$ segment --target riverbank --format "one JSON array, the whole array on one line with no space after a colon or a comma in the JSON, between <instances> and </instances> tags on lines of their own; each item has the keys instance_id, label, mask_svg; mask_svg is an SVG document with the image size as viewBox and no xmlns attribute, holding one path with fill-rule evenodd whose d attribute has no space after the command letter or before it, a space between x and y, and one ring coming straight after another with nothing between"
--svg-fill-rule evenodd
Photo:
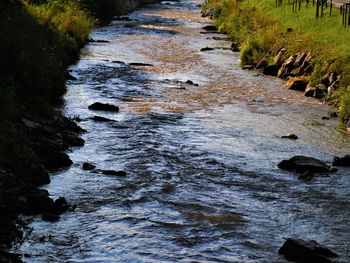
<instances>
[{"instance_id":1,"label":"riverbank","mask_svg":"<svg viewBox=\"0 0 350 263\"><path fill-rule=\"evenodd\" d=\"M304 96L311 96L332 103L337 109L343 122L349 127L350 105L350 93L348 88L350 79L349 57L350 51L347 44L350 39L350 29L342 26L342 16L337 8L333 8L331 13L329 6L324 11L323 17L315 18L316 7L309 3L306 7L306 3L292 11L293 7L293 2L281 2L276 6L277 2L265 1L237 1L209 0L203 7L203 15L212 17L219 31L227 33L233 42L233 48L241 50L240 57L242 65L245 69L258 68L265 74L288 80L286 87L304 92Z\"/></svg>"},{"instance_id":2,"label":"riverbank","mask_svg":"<svg viewBox=\"0 0 350 263\"><path fill-rule=\"evenodd\" d=\"M21 261L19 257L8 253L8 249L15 243L22 242L28 230L25 221L17 216L22 215L36 215L43 214L43 220L57 220L60 213L75 208L66 202L64 198L52 199L47 191L37 188L50 182L49 174L71 166L72 162L66 152L71 147L76 147L84 145L84 141L79 137L83 131L73 120L63 116L61 111L56 109L61 106L63 101L62 97L66 91L65 80L73 78L67 71L68 66L76 61L79 57L79 50L87 41L92 28L101 23L108 23L116 15L121 15L148 1L128 1L124 3L117 1L27 1L7 0L0 3L0 14L2 18L0 22L0 66L1 72L0 85L1 89L0 100L0 250L0 261L13 262ZM105 16L107 8L110 12Z\"/></svg>"}]
</instances>

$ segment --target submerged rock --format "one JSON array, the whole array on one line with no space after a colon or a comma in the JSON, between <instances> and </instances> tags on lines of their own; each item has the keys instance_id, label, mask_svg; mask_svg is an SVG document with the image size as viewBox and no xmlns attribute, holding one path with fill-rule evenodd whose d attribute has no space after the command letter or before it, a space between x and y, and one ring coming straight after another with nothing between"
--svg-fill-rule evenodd
<instances>
[{"instance_id":1,"label":"submerged rock","mask_svg":"<svg viewBox=\"0 0 350 263\"><path fill-rule=\"evenodd\" d=\"M299 173L329 173L333 171L330 166L319 160L311 157L303 156L295 156L288 160L284 160L282 161L278 164L278 168L286 170L293 171Z\"/></svg>"},{"instance_id":2,"label":"submerged rock","mask_svg":"<svg viewBox=\"0 0 350 263\"><path fill-rule=\"evenodd\" d=\"M296 239L288 238L283 245L279 250L278 253L283 255L288 260L301 263L329 263L333 261L329 258L332 258L338 257L338 255L325 246L319 244L315 241L305 241L301 239Z\"/></svg>"},{"instance_id":3,"label":"submerged rock","mask_svg":"<svg viewBox=\"0 0 350 263\"><path fill-rule=\"evenodd\" d=\"M208 31L217 31L218 30L216 26L214 25L207 25L201 28Z\"/></svg>"},{"instance_id":4,"label":"submerged rock","mask_svg":"<svg viewBox=\"0 0 350 263\"><path fill-rule=\"evenodd\" d=\"M114 122L114 120L100 116L94 116L91 118L93 121L100 122Z\"/></svg>"},{"instance_id":5,"label":"submerged rock","mask_svg":"<svg viewBox=\"0 0 350 263\"><path fill-rule=\"evenodd\" d=\"M42 220L50 222L55 222L59 220L60 219L59 215L56 214L46 213L42 215Z\"/></svg>"},{"instance_id":6,"label":"submerged rock","mask_svg":"<svg viewBox=\"0 0 350 263\"><path fill-rule=\"evenodd\" d=\"M83 162L82 168L85 170L93 170L97 167L95 165L85 162L84 164Z\"/></svg>"},{"instance_id":7,"label":"submerged rock","mask_svg":"<svg viewBox=\"0 0 350 263\"><path fill-rule=\"evenodd\" d=\"M205 48L201 48L200 51L210 51L214 50L214 48L208 47L203 47Z\"/></svg>"},{"instance_id":8,"label":"submerged rock","mask_svg":"<svg viewBox=\"0 0 350 263\"><path fill-rule=\"evenodd\" d=\"M104 103L96 102L92 104L87 108L91 110L104 111L119 112L119 107L115 105Z\"/></svg>"},{"instance_id":9,"label":"submerged rock","mask_svg":"<svg viewBox=\"0 0 350 263\"><path fill-rule=\"evenodd\" d=\"M289 139L296 140L298 139L298 136L292 133L289 134L284 136L281 136L281 138Z\"/></svg>"},{"instance_id":10,"label":"submerged rock","mask_svg":"<svg viewBox=\"0 0 350 263\"><path fill-rule=\"evenodd\" d=\"M123 177L127 175L126 172L122 171L108 170L101 170L100 172L105 175L120 176L122 176Z\"/></svg>"},{"instance_id":11,"label":"submerged rock","mask_svg":"<svg viewBox=\"0 0 350 263\"><path fill-rule=\"evenodd\" d=\"M132 62L134 63L129 63L130 66L143 66L154 67L154 65L146 63Z\"/></svg>"},{"instance_id":12,"label":"submerged rock","mask_svg":"<svg viewBox=\"0 0 350 263\"><path fill-rule=\"evenodd\" d=\"M350 155L346 155L343 157L334 157L333 162L333 166L339 166L350 167Z\"/></svg>"}]
</instances>

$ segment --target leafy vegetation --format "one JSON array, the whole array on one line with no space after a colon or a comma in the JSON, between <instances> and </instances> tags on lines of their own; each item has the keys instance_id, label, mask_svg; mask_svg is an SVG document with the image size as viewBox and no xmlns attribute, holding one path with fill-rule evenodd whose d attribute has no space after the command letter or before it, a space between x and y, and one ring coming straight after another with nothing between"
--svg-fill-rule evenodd
<instances>
[{"instance_id":1,"label":"leafy vegetation","mask_svg":"<svg viewBox=\"0 0 350 263\"><path fill-rule=\"evenodd\" d=\"M326 73L334 70L343 74L341 83L341 87L333 96L328 99L334 102L339 108L343 117L346 118L350 113L350 92L348 88L350 84L350 47L348 44L350 41L350 28L346 28L342 27L342 17L339 13L338 9L333 8L332 16L329 13L329 9L326 9L323 17L316 19L315 15L316 13L315 8L310 1L308 7L303 1L300 11L292 12L292 2L284 1L282 5L276 8L276 1L264 0L248 0L240 1L218 0L208 0L204 6L204 9L215 9L214 16L214 21L220 31L225 32L241 46L241 60L242 64L252 64L267 56L271 59L281 47L285 47L289 54L294 54L300 51L310 51L314 58L314 70L311 77L311 83L318 83Z\"/></svg>"}]
</instances>

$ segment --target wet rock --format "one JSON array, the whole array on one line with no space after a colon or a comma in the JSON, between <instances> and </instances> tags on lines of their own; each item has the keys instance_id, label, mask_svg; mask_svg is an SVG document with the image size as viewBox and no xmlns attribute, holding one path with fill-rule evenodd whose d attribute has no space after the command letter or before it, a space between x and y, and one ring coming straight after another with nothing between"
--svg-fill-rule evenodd
<instances>
[{"instance_id":1,"label":"wet rock","mask_svg":"<svg viewBox=\"0 0 350 263\"><path fill-rule=\"evenodd\" d=\"M91 110L104 111L119 112L119 107L115 105L103 103L97 102L96 102L92 104L87 108Z\"/></svg>"},{"instance_id":2,"label":"wet rock","mask_svg":"<svg viewBox=\"0 0 350 263\"><path fill-rule=\"evenodd\" d=\"M241 69L246 70L252 70L256 68L252 65L245 65L241 67L243 68Z\"/></svg>"},{"instance_id":3,"label":"wet rock","mask_svg":"<svg viewBox=\"0 0 350 263\"><path fill-rule=\"evenodd\" d=\"M326 95L327 88L326 87L324 84L319 84L315 86L307 86L307 88L305 90L304 95L308 97L322 98L323 97Z\"/></svg>"},{"instance_id":4,"label":"wet rock","mask_svg":"<svg viewBox=\"0 0 350 263\"><path fill-rule=\"evenodd\" d=\"M133 63L129 63L130 66L141 66L154 67L154 65L148 63L144 63L134 62Z\"/></svg>"},{"instance_id":5,"label":"wet rock","mask_svg":"<svg viewBox=\"0 0 350 263\"><path fill-rule=\"evenodd\" d=\"M266 58L262 58L257 64L255 68L258 69L266 68L268 66L268 62Z\"/></svg>"},{"instance_id":6,"label":"wet rock","mask_svg":"<svg viewBox=\"0 0 350 263\"><path fill-rule=\"evenodd\" d=\"M311 157L303 156L295 156L288 160L284 160L282 161L278 164L278 168L286 170L293 171L299 173L328 173L332 172L332 170L330 166L319 160Z\"/></svg>"},{"instance_id":7,"label":"wet rock","mask_svg":"<svg viewBox=\"0 0 350 263\"><path fill-rule=\"evenodd\" d=\"M263 68L263 74L271 76L277 76L277 74L279 70L280 69L282 64L271 64L273 65L269 65Z\"/></svg>"},{"instance_id":8,"label":"wet rock","mask_svg":"<svg viewBox=\"0 0 350 263\"><path fill-rule=\"evenodd\" d=\"M328 112L328 116L331 118L337 118L338 117L338 113L335 111L331 111L333 112Z\"/></svg>"},{"instance_id":9,"label":"wet rock","mask_svg":"<svg viewBox=\"0 0 350 263\"><path fill-rule=\"evenodd\" d=\"M211 37L210 38L208 37L207 39L219 40L224 41L228 41L231 39L227 37L222 37L215 36Z\"/></svg>"},{"instance_id":10,"label":"wet rock","mask_svg":"<svg viewBox=\"0 0 350 263\"><path fill-rule=\"evenodd\" d=\"M339 256L335 252L324 246L319 244L315 241L305 241L301 239L296 239L288 238L283 245L279 250L278 253L282 255L288 260L301 263L329 263L333 261L329 258L334 258Z\"/></svg>"},{"instance_id":11,"label":"wet rock","mask_svg":"<svg viewBox=\"0 0 350 263\"><path fill-rule=\"evenodd\" d=\"M38 154L42 159L44 166L50 171L56 171L70 167L73 163L72 161L66 153L57 151L48 146L41 145L41 147L39 147L42 151Z\"/></svg>"},{"instance_id":12,"label":"wet rock","mask_svg":"<svg viewBox=\"0 0 350 263\"><path fill-rule=\"evenodd\" d=\"M201 28L208 31L215 31L216 32L218 30L216 26L214 25L207 25Z\"/></svg>"},{"instance_id":13,"label":"wet rock","mask_svg":"<svg viewBox=\"0 0 350 263\"><path fill-rule=\"evenodd\" d=\"M176 190L176 186L172 184L167 184L163 186L162 189L161 189L163 193L168 193L166 194L172 193Z\"/></svg>"},{"instance_id":14,"label":"wet rock","mask_svg":"<svg viewBox=\"0 0 350 263\"><path fill-rule=\"evenodd\" d=\"M309 80L309 78L305 77L293 77L286 82L285 87L288 89L292 90L305 91L306 88Z\"/></svg>"},{"instance_id":15,"label":"wet rock","mask_svg":"<svg viewBox=\"0 0 350 263\"><path fill-rule=\"evenodd\" d=\"M330 85L327 89L327 94L330 96L332 96L337 89L338 89L339 85L339 84L338 82L334 82L334 83Z\"/></svg>"},{"instance_id":16,"label":"wet rock","mask_svg":"<svg viewBox=\"0 0 350 263\"><path fill-rule=\"evenodd\" d=\"M283 58L286 52L286 49L285 48L281 48L278 52L276 56L274 58L274 64L280 64L282 65Z\"/></svg>"},{"instance_id":17,"label":"wet rock","mask_svg":"<svg viewBox=\"0 0 350 263\"><path fill-rule=\"evenodd\" d=\"M346 155L342 157L334 157L333 162L333 166L339 166L350 167L350 155Z\"/></svg>"},{"instance_id":18,"label":"wet rock","mask_svg":"<svg viewBox=\"0 0 350 263\"><path fill-rule=\"evenodd\" d=\"M189 85L198 86L198 84L193 82L194 81L189 80L188 79L185 83Z\"/></svg>"},{"instance_id":19,"label":"wet rock","mask_svg":"<svg viewBox=\"0 0 350 263\"><path fill-rule=\"evenodd\" d=\"M311 74L313 70L313 65L312 67L311 63L313 59L313 55L312 57L311 52L308 52L307 56L305 58L303 63L298 69L299 75L301 76L307 74Z\"/></svg>"},{"instance_id":20,"label":"wet rock","mask_svg":"<svg viewBox=\"0 0 350 263\"><path fill-rule=\"evenodd\" d=\"M294 55L292 55L283 63L277 74L277 77L281 78L285 78L289 76L291 71L295 68L294 64L296 60L296 56Z\"/></svg>"},{"instance_id":21,"label":"wet rock","mask_svg":"<svg viewBox=\"0 0 350 263\"><path fill-rule=\"evenodd\" d=\"M85 170L93 170L97 167L95 165L85 162L84 164L83 162L82 168Z\"/></svg>"},{"instance_id":22,"label":"wet rock","mask_svg":"<svg viewBox=\"0 0 350 263\"><path fill-rule=\"evenodd\" d=\"M237 42L233 41L231 44L230 49L234 52L239 52L240 48L239 50L239 44Z\"/></svg>"},{"instance_id":23,"label":"wet rock","mask_svg":"<svg viewBox=\"0 0 350 263\"><path fill-rule=\"evenodd\" d=\"M73 81L78 79L72 75L71 74L67 72L65 77L66 77L67 80L73 80Z\"/></svg>"},{"instance_id":24,"label":"wet rock","mask_svg":"<svg viewBox=\"0 0 350 263\"><path fill-rule=\"evenodd\" d=\"M88 42L93 43L109 43L109 41L105 40L101 40L97 39L99 40L95 40L91 38L88 40Z\"/></svg>"},{"instance_id":25,"label":"wet rock","mask_svg":"<svg viewBox=\"0 0 350 263\"><path fill-rule=\"evenodd\" d=\"M192 80L188 80L184 82L182 81L176 81L176 83L181 84L185 84L193 86L199 86L196 82L195 84Z\"/></svg>"},{"instance_id":26,"label":"wet rock","mask_svg":"<svg viewBox=\"0 0 350 263\"><path fill-rule=\"evenodd\" d=\"M58 213L62 213L68 210L69 209L69 205L65 198L63 197L59 197L59 198L55 200L54 204L55 208L55 212Z\"/></svg>"},{"instance_id":27,"label":"wet rock","mask_svg":"<svg viewBox=\"0 0 350 263\"><path fill-rule=\"evenodd\" d=\"M214 50L214 48L208 47L203 47L205 48L201 48L200 51L210 51Z\"/></svg>"},{"instance_id":28,"label":"wet rock","mask_svg":"<svg viewBox=\"0 0 350 263\"><path fill-rule=\"evenodd\" d=\"M42 220L50 222L55 222L59 220L60 218L60 216L56 214L46 213L42 215Z\"/></svg>"},{"instance_id":29,"label":"wet rock","mask_svg":"<svg viewBox=\"0 0 350 263\"><path fill-rule=\"evenodd\" d=\"M9 196L17 197L17 200L12 200L10 199L6 201L12 203L11 207L17 211L24 214L38 214L47 212L51 212L55 211L55 205L53 200L49 196L48 191L43 189L23 188L9 190L7 194Z\"/></svg>"},{"instance_id":30,"label":"wet rock","mask_svg":"<svg viewBox=\"0 0 350 263\"><path fill-rule=\"evenodd\" d=\"M297 53L295 61L293 66L295 67L293 68L297 68L301 66L303 65L301 64L303 64L306 57L307 57L308 53L304 52L300 52L298 53Z\"/></svg>"},{"instance_id":31,"label":"wet rock","mask_svg":"<svg viewBox=\"0 0 350 263\"><path fill-rule=\"evenodd\" d=\"M118 176L124 177L127 176L126 172L122 171L108 170L101 170L101 173L105 175Z\"/></svg>"},{"instance_id":32,"label":"wet rock","mask_svg":"<svg viewBox=\"0 0 350 263\"><path fill-rule=\"evenodd\" d=\"M285 136L281 136L281 138L289 139L293 140L297 140L298 138L298 136L292 133L289 134Z\"/></svg>"},{"instance_id":33,"label":"wet rock","mask_svg":"<svg viewBox=\"0 0 350 263\"><path fill-rule=\"evenodd\" d=\"M114 120L100 116L95 116L91 118L93 121L100 122L114 122Z\"/></svg>"},{"instance_id":34,"label":"wet rock","mask_svg":"<svg viewBox=\"0 0 350 263\"><path fill-rule=\"evenodd\" d=\"M113 62L111 63L119 64L123 64L123 65L127 63L124 63L126 62L114 60L110 62Z\"/></svg>"},{"instance_id":35,"label":"wet rock","mask_svg":"<svg viewBox=\"0 0 350 263\"><path fill-rule=\"evenodd\" d=\"M84 146L85 142L85 141L76 134L74 133L64 133L62 137L63 141L69 145L70 146L80 147Z\"/></svg>"},{"instance_id":36,"label":"wet rock","mask_svg":"<svg viewBox=\"0 0 350 263\"><path fill-rule=\"evenodd\" d=\"M113 18L115 19L113 20L120 21L130 21L133 20L129 18L131 17L123 16L118 16Z\"/></svg>"}]
</instances>

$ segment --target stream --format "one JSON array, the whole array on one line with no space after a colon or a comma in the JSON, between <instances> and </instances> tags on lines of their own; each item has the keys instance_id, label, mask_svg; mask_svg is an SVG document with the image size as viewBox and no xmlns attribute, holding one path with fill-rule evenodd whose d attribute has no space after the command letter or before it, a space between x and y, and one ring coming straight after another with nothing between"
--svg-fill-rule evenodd
<instances>
[{"instance_id":1,"label":"stream","mask_svg":"<svg viewBox=\"0 0 350 263\"><path fill-rule=\"evenodd\" d=\"M83 148L73 148L69 154L74 163L73 167L51 175L52 183L45 187L53 197L63 196L77 207L76 211L64 213L57 223L43 222L39 216L31 222L32 232L16 251L25 255L24 262L288 262L276 253L287 237L312 239L335 250L340 256L339 262L345 262L350 241L350 186L349 169L342 168L328 176L319 176L308 182L299 180L295 174L278 169L276 164L295 155L311 156L331 164L334 157L350 153L350 136L340 128L337 119L323 120L333 108L297 92L286 90L282 80L264 76L255 71L245 71L240 68L239 54L229 50L230 44L222 34L206 32L202 27L211 23L209 19L200 17L200 0L166 1L139 9L130 14L130 21L115 21L110 25L96 29L91 36L94 40L105 40L91 43L83 49L80 61L69 69L76 80L70 80L63 110L67 116L81 118L79 125L88 131L82 136L86 143ZM95 164L97 168L127 172L127 177L110 176L81 169L84 162ZM88 106L96 101L120 106L120 113L89 111ZM300 139L293 141L280 138L289 133L297 134ZM93 116L109 118L109 122L97 122ZM199 51L205 47L216 47L209 51Z\"/></svg>"}]
</instances>

